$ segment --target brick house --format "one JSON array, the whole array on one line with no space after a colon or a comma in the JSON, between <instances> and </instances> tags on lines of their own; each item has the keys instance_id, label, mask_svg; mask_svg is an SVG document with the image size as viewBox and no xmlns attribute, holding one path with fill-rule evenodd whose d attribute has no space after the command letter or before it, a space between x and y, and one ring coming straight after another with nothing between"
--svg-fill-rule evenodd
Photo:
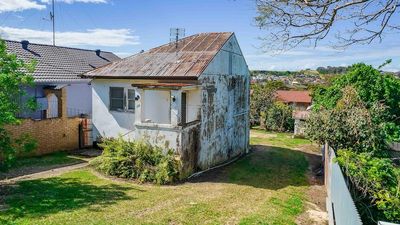
<instances>
[{"instance_id":1,"label":"brick house","mask_svg":"<svg viewBox=\"0 0 400 225\"><path fill-rule=\"evenodd\" d=\"M8 53L15 54L17 58L27 62L35 60L37 63L33 76L35 85L32 87L22 87L28 95L19 101L24 102L28 97L36 100L38 107L36 111L27 111L20 113L19 117L23 118L21 126L11 126L7 128L13 135L17 136L23 133L27 133L37 140L39 145L36 154L44 154L54 151L75 149L79 147L79 137L78 126L81 120L77 118L83 114L90 116L92 112L92 99L90 79L82 79L79 75L99 67L110 63L120 59L119 57L110 52L106 52L98 50L91 50L30 43L27 41L15 41L5 40L6 48ZM87 138L88 145L91 141Z\"/></svg>"}]
</instances>

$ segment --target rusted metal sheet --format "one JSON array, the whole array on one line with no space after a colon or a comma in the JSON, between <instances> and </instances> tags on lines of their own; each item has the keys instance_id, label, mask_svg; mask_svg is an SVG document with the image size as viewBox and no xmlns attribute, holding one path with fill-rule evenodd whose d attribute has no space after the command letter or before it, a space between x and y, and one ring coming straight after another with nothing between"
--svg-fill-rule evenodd
<instances>
[{"instance_id":1,"label":"rusted metal sheet","mask_svg":"<svg viewBox=\"0 0 400 225\"><path fill-rule=\"evenodd\" d=\"M147 77L156 79L159 77L197 77L201 75L204 70L223 46L234 33L228 32L222 32L220 33L202 33L181 39L178 43L178 47L177 49L175 43L171 43L154 48L146 52L134 55L120 61L112 63L106 66L101 67L85 74L85 77L91 78L112 77L133 77Z\"/></svg>"}]
</instances>

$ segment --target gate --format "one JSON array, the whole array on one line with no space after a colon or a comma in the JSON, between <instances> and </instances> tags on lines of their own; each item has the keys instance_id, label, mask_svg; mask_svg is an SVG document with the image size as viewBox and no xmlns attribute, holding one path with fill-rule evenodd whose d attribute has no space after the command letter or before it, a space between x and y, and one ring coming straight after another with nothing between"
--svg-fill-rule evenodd
<instances>
[{"instance_id":1,"label":"gate","mask_svg":"<svg viewBox=\"0 0 400 225\"><path fill-rule=\"evenodd\" d=\"M93 143L93 139L92 134L93 127L92 122L90 118L83 118L80 123L79 126L79 148L85 148L92 147Z\"/></svg>"}]
</instances>

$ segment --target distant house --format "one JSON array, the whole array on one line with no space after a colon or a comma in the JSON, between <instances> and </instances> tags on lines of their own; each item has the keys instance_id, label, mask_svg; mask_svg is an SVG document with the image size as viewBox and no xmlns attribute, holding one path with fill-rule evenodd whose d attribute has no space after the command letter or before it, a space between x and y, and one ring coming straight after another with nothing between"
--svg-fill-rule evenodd
<instances>
[{"instance_id":1,"label":"distant house","mask_svg":"<svg viewBox=\"0 0 400 225\"><path fill-rule=\"evenodd\" d=\"M90 50L30 43L26 41L19 42L15 41L5 41L8 52L14 54L20 59L26 62L33 60L37 62L36 68L33 74L35 87L20 87L26 90L27 94L23 99L19 99L21 103L32 97L36 100L38 107L36 111L25 111L17 115L22 118L20 126L8 126L7 129L13 136L18 137L22 134L28 134L38 142L38 146L35 152L30 153L37 155L47 154L52 152L66 150L71 150L92 145L93 140L91 139L90 119L84 118L80 118L83 113L89 117L92 112L92 96L90 79L82 79L79 75L99 67L110 63L120 59L119 57L110 52L106 52L98 50Z\"/></svg>"},{"instance_id":2,"label":"distant house","mask_svg":"<svg viewBox=\"0 0 400 225\"><path fill-rule=\"evenodd\" d=\"M276 95L277 100L285 103L293 107L293 118L295 119L294 130L294 135L296 135L300 136L304 135L304 121L308 118L309 114L309 107L310 107L312 103L312 99L309 91L282 90L277 90Z\"/></svg>"},{"instance_id":3,"label":"distant house","mask_svg":"<svg viewBox=\"0 0 400 225\"><path fill-rule=\"evenodd\" d=\"M79 75L99 67L110 63L120 59L119 57L110 52L106 52L98 50L90 50L31 43L27 41L15 41L5 40L8 53L16 54L17 58L27 61L36 60L37 64L35 71L33 74L35 85L34 87L25 87L29 97L35 97L38 104L38 109L34 112L25 112L21 113L20 117L25 118L30 118L38 120L64 116L72 117L82 114L91 114L92 110L91 105L91 88L89 79L82 79ZM67 115L62 115L64 109ZM65 101L64 108L62 102Z\"/></svg>"},{"instance_id":4,"label":"distant house","mask_svg":"<svg viewBox=\"0 0 400 225\"><path fill-rule=\"evenodd\" d=\"M97 131L97 135L103 137L116 137L121 134L125 139L137 140L144 139L153 144L172 149L181 156L184 166L184 170L188 174L197 169L206 169L246 152L249 147L249 87L250 77L248 68L234 33L203 33L184 38L175 43L166 44L132 56L86 73L84 77L92 79L93 101L93 124Z\"/></svg>"}]
</instances>

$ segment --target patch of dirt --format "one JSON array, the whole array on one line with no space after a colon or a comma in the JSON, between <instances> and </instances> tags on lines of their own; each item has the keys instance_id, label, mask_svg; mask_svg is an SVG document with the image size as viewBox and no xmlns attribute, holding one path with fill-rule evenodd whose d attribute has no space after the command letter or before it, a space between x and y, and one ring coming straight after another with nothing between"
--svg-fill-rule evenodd
<instances>
[{"instance_id":1,"label":"patch of dirt","mask_svg":"<svg viewBox=\"0 0 400 225\"><path fill-rule=\"evenodd\" d=\"M308 189L306 193L307 200L305 204L305 210L296 220L296 224L303 225L319 225L328 224L328 215L326 209L326 190L324 184L324 180L323 174L321 174L322 163L322 159L321 155L317 154L313 154L308 151L306 155L309 162L309 166L307 174L309 184L311 185Z\"/></svg>"},{"instance_id":2,"label":"patch of dirt","mask_svg":"<svg viewBox=\"0 0 400 225\"><path fill-rule=\"evenodd\" d=\"M252 132L251 135L251 137L262 138L276 138L277 136L277 134L273 134L263 133Z\"/></svg>"}]
</instances>

